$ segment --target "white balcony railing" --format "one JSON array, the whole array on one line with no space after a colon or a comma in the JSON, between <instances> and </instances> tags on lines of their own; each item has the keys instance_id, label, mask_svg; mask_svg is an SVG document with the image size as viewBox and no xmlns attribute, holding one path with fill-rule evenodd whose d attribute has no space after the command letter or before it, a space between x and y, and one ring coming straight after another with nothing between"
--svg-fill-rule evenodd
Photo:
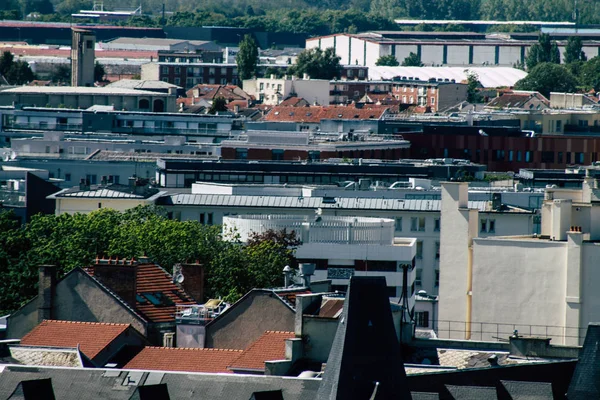
<instances>
[{"instance_id":1,"label":"white balcony railing","mask_svg":"<svg viewBox=\"0 0 600 400\"><path fill-rule=\"evenodd\" d=\"M223 217L224 234L228 237L232 238L236 236L243 242L247 241L253 232L258 233L263 233L269 230L281 231L285 229L289 232L294 231L301 243L328 243L351 244L369 244L392 245L394 238L394 221L390 219L355 217L319 216L259 215L240 215Z\"/></svg>"}]
</instances>

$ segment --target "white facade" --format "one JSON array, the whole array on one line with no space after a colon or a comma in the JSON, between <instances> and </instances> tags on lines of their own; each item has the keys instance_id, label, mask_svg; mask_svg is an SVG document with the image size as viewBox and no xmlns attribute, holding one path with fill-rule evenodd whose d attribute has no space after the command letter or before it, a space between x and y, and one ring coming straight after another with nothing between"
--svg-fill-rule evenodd
<instances>
[{"instance_id":1,"label":"white facade","mask_svg":"<svg viewBox=\"0 0 600 400\"><path fill-rule=\"evenodd\" d=\"M284 100L291 96L295 96L306 99L310 104L316 104L324 106L329 105L329 90L330 80L311 79L306 76L302 79L291 77L277 78L273 75L269 78L260 78L249 80L245 80L243 83L244 90L249 94L255 96L256 99L268 105L278 105Z\"/></svg>"},{"instance_id":2,"label":"white facade","mask_svg":"<svg viewBox=\"0 0 600 400\"><path fill-rule=\"evenodd\" d=\"M588 323L600 321L600 292L597 288L600 276L596 260L600 259L600 227L600 204L595 182L587 178L582 191L549 189L542 210L542 235L486 238L478 238L477 211L466 208L464 184L445 184L442 203L443 226L453 227L447 230L442 229L441 242L442 251L439 305L439 334L443 337L483 340L506 337L516 330L521 334L551 337L555 344L582 344Z\"/></svg>"},{"instance_id":3,"label":"white facade","mask_svg":"<svg viewBox=\"0 0 600 400\"><path fill-rule=\"evenodd\" d=\"M310 217L282 215L244 215L223 218L223 231L225 236L231 235L232 229L242 242L246 241L252 232L261 233L270 229L294 231L302 244L296 249L296 258L301 262L312 262L318 264L314 275L316 280L331 279L333 285L342 288L347 287L350 276L385 276L389 290L390 297L401 297L405 272L407 276L407 286L410 308L414 307L415 286L414 259L416 255L416 240L411 238L394 238L394 220L379 218L325 216Z\"/></svg>"},{"instance_id":4,"label":"white facade","mask_svg":"<svg viewBox=\"0 0 600 400\"><path fill-rule=\"evenodd\" d=\"M347 190L333 186L313 187L284 187L280 185L233 185L202 183L194 183L192 187L192 194L170 196L166 208L175 219L200 221L212 224L221 224L227 216L251 214L286 214L290 216L313 216L319 208L324 216L386 218L394 221L394 237L416 238L415 269L415 285L417 290L424 290L429 294L438 294L440 255L440 229L441 225L439 191L393 190ZM533 223L534 213L527 210L493 211L488 201L490 193L472 193L473 199L480 200L470 203L481 211L477 225L480 232L484 221L486 226L480 236L498 236L533 233L535 228ZM503 193L503 202L509 204L517 203L519 197L524 197L523 206L531 202L530 196L538 197L536 193ZM425 187L430 183L415 180L415 185ZM324 198L336 200L331 204L322 203Z\"/></svg>"}]
</instances>

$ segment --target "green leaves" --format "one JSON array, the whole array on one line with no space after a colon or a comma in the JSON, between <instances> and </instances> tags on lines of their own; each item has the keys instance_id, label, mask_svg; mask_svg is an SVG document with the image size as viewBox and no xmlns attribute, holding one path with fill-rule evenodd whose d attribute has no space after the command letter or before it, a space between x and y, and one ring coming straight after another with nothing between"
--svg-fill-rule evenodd
<instances>
[{"instance_id":1,"label":"green leaves","mask_svg":"<svg viewBox=\"0 0 600 400\"><path fill-rule=\"evenodd\" d=\"M576 77L572 75L566 67L556 64L547 62L536 65L527 76L516 83L515 89L524 90L538 91L545 96L549 98L550 92L571 92L575 91L577 85L577 81Z\"/></svg>"},{"instance_id":2,"label":"green leaves","mask_svg":"<svg viewBox=\"0 0 600 400\"><path fill-rule=\"evenodd\" d=\"M258 46L250 34L246 34L240 43L239 47L239 51L236 57L240 80L250 79L256 75L256 69L258 61Z\"/></svg>"},{"instance_id":3,"label":"green leaves","mask_svg":"<svg viewBox=\"0 0 600 400\"><path fill-rule=\"evenodd\" d=\"M312 79L326 79L328 80L340 77L341 72L340 59L335 53L334 48L328 48L324 51L319 48L314 48L305 50L299 54L295 65L289 67L288 72L301 78L305 73Z\"/></svg>"},{"instance_id":4,"label":"green leaves","mask_svg":"<svg viewBox=\"0 0 600 400\"><path fill-rule=\"evenodd\" d=\"M400 64L399 63L395 56L390 54L391 55L381 56L377 59L376 64L378 66L397 66ZM415 53L410 53L413 54Z\"/></svg>"}]
</instances>

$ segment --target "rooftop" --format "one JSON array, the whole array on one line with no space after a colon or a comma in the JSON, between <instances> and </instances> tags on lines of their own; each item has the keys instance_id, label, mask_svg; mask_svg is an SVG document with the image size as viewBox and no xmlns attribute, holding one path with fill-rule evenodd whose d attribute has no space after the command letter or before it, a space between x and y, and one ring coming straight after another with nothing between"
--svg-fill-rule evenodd
<instances>
[{"instance_id":1,"label":"rooftop","mask_svg":"<svg viewBox=\"0 0 600 400\"><path fill-rule=\"evenodd\" d=\"M30 346L66 347L77 348L79 345L81 350L88 358L93 359L114 340L132 325L125 324L66 321L48 320L44 320L30 332L21 339L21 345Z\"/></svg>"},{"instance_id":2,"label":"rooftop","mask_svg":"<svg viewBox=\"0 0 600 400\"><path fill-rule=\"evenodd\" d=\"M247 370L264 371L265 367L265 361L278 360L285 359L285 340L296 337L294 332L276 331L267 331L262 335L236 359L229 365L229 369L234 370Z\"/></svg>"},{"instance_id":3,"label":"rooftop","mask_svg":"<svg viewBox=\"0 0 600 400\"><path fill-rule=\"evenodd\" d=\"M136 200L146 199L150 200L158 198L165 193L155 188L138 186L131 188L128 185L114 184L108 185L94 185L93 187L87 188L74 187L68 189L64 189L48 197L49 199L66 198L95 198L118 199L138 199Z\"/></svg>"},{"instance_id":4,"label":"rooftop","mask_svg":"<svg viewBox=\"0 0 600 400\"><path fill-rule=\"evenodd\" d=\"M195 372L214 373L233 373L227 367L242 354L241 350L208 349L192 348L146 347L128 363L123 368L128 369Z\"/></svg>"},{"instance_id":5,"label":"rooftop","mask_svg":"<svg viewBox=\"0 0 600 400\"><path fill-rule=\"evenodd\" d=\"M362 108L358 108L351 106L310 106L306 107L278 106L273 107L269 113L264 117L264 121L289 122L319 123L324 119L356 119L360 120L371 119L379 119L388 111L388 107L380 106L373 106L369 105Z\"/></svg>"},{"instance_id":6,"label":"rooftop","mask_svg":"<svg viewBox=\"0 0 600 400\"><path fill-rule=\"evenodd\" d=\"M4 90L0 93L19 94L46 94L50 95L63 94L70 94L75 95L79 94L84 95L108 95L131 96L140 96L144 95L153 96L159 95L164 96L167 94L143 90L130 89L124 88L102 87L63 86L50 86L46 87L42 86L23 86Z\"/></svg>"},{"instance_id":7,"label":"rooftop","mask_svg":"<svg viewBox=\"0 0 600 400\"><path fill-rule=\"evenodd\" d=\"M121 80L113 82L105 86L105 88L120 88L125 89L148 90L150 91L155 90L163 90L173 88L180 88L180 86L157 80L147 80L125 79L121 79Z\"/></svg>"}]
</instances>

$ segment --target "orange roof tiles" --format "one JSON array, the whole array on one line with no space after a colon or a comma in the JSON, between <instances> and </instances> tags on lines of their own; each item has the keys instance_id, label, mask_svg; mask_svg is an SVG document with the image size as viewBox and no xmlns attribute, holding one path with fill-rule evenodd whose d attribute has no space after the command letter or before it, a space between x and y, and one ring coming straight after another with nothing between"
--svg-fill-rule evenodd
<instances>
[{"instance_id":1,"label":"orange roof tiles","mask_svg":"<svg viewBox=\"0 0 600 400\"><path fill-rule=\"evenodd\" d=\"M127 324L85 322L50 320L44 320L25 336L21 340L20 344L27 346L38 346L65 347L76 348L78 344L81 350L88 358L92 359L95 357L115 339L131 326Z\"/></svg>"},{"instance_id":2,"label":"orange roof tiles","mask_svg":"<svg viewBox=\"0 0 600 400\"><path fill-rule=\"evenodd\" d=\"M174 304L168 305L154 305L147 301L141 304L137 299L135 305L129 304L133 307L147 320L151 322L169 322L174 321L176 309L176 305L196 304L196 302L177 285L173 283L172 276L159 266L154 264L138 264L137 269L136 278L137 294L162 292L161 293ZM94 265L84 269L89 275L94 276ZM132 268L132 265L122 265L123 268Z\"/></svg>"},{"instance_id":3,"label":"orange roof tiles","mask_svg":"<svg viewBox=\"0 0 600 400\"><path fill-rule=\"evenodd\" d=\"M243 352L239 350L209 349L190 348L146 347L128 363L123 368L128 369L158 370L167 371L200 372L209 373L233 373L226 368Z\"/></svg>"},{"instance_id":4,"label":"orange roof tiles","mask_svg":"<svg viewBox=\"0 0 600 400\"><path fill-rule=\"evenodd\" d=\"M273 107L269 113L264 118L265 121L271 121L280 122L284 121L291 122L318 123L324 119L355 119L359 120L370 119L379 119L388 109L388 107L373 105L368 105L361 108L357 108L353 106L315 106L303 107L277 106Z\"/></svg>"},{"instance_id":5,"label":"orange roof tiles","mask_svg":"<svg viewBox=\"0 0 600 400\"><path fill-rule=\"evenodd\" d=\"M294 332L276 331L267 331L245 350L229 367L232 370L238 369L251 370L265 370L265 361L278 360L285 359L285 340L296 337Z\"/></svg>"}]
</instances>

